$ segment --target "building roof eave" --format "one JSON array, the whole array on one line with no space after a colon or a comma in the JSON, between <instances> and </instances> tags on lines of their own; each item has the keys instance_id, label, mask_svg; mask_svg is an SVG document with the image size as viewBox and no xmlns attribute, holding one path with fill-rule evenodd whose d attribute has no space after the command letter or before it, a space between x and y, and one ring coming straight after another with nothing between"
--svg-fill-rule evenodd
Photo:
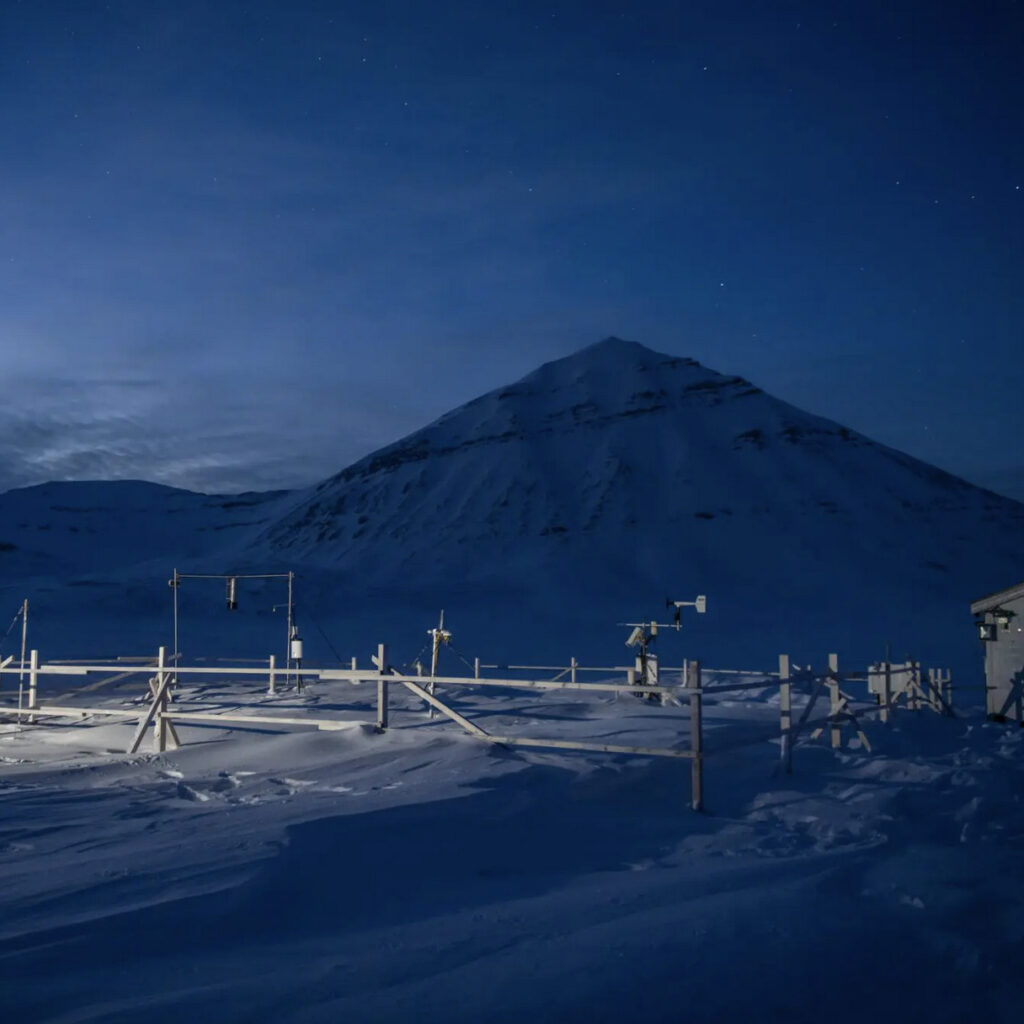
<instances>
[{"instance_id":1,"label":"building roof eave","mask_svg":"<svg viewBox=\"0 0 1024 1024\"><path fill-rule=\"evenodd\" d=\"M1024 597L1024 581L1014 586L979 599L971 604L971 611L972 615L982 614L992 610L1006 602L1014 600L1019 597Z\"/></svg>"}]
</instances>

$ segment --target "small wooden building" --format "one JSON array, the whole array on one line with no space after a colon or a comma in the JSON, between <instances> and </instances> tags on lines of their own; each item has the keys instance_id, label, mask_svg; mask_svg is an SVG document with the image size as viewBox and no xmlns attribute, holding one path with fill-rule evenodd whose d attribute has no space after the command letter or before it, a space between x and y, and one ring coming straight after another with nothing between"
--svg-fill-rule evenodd
<instances>
[{"instance_id":1,"label":"small wooden building","mask_svg":"<svg viewBox=\"0 0 1024 1024\"><path fill-rule=\"evenodd\" d=\"M1024 582L973 602L970 610L975 617L979 637L984 643L988 715L999 718L1010 718L1024 725Z\"/></svg>"}]
</instances>

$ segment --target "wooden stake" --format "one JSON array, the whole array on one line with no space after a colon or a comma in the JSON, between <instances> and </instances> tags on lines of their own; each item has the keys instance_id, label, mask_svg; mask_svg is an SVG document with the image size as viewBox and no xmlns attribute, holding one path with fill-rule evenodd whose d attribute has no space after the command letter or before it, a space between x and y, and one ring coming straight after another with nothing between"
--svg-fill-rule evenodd
<instances>
[{"instance_id":1,"label":"wooden stake","mask_svg":"<svg viewBox=\"0 0 1024 1024\"><path fill-rule=\"evenodd\" d=\"M888 723L892 702L892 689L891 664L888 659L884 662L884 666L882 705L880 716L882 722Z\"/></svg>"},{"instance_id":2,"label":"wooden stake","mask_svg":"<svg viewBox=\"0 0 1024 1024\"><path fill-rule=\"evenodd\" d=\"M29 673L29 709L35 709L37 705L38 663L38 651L34 649L30 652ZM35 724L35 715L29 717L28 724Z\"/></svg>"},{"instance_id":3,"label":"wooden stake","mask_svg":"<svg viewBox=\"0 0 1024 1024\"><path fill-rule=\"evenodd\" d=\"M690 691L689 698L691 731L690 742L692 758L691 763L691 805L693 810L698 812L703 810L703 762L701 670L699 661L690 661L687 667L687 687Z\"/></svg>"},{"instance_id":4,"label":"wooden stake","mask_svg":"<svg viewBox=\"0 0 1024 1024\"><path fill-rule=\"evenodd\" d=\"M838 717L841 710L841 703L838 678L838 655L833 653L829 655L828 661L829 665L827 686L829 690L830 700L830 731L831 747L838 750L841 746L841 735Z\"/></svg>"},{"instance_id":5,"label":"wooden stake","mask_svg":"<svg viewBox=\"0 0 1024 1024\"><path fill-rule=\"evenodd\" d=\"M387 660L387 650L385 644L379 644L377 656L373 659L377 666L379 674L378 679L378 710L376 730L382 734L389 726L389 704L388 681L386 677L388 671Z\"/></svg>"},{"instance_id":6,"label":"wooden stake","mask_svg":"<svg viewBox=\"0 0 1024 1024\"><path fill-rule=\"evenodd\" d=\"M790 659L788 655L779 655L780 699L780 722L781 738L780 755L785 774L792 774L792 741L791 730L792 726L791 709L791 674Z\"/></svg>"},{"instance_id":7,"label":"wooden stake","mask_svg":"<svg viewBox=\"0 0 1024 1024\"><path fill-rule=\"evenodd\" d=\"M127 749L127 753L132 754L137 752L140 746L146 730L162 707L166 711L166 695L173 678L172 674L164 671L166 651L164 647L160 647L158 655L158 682L157 691L146 713L140 720L131 744Z\"/></svg>"}]
</instances>

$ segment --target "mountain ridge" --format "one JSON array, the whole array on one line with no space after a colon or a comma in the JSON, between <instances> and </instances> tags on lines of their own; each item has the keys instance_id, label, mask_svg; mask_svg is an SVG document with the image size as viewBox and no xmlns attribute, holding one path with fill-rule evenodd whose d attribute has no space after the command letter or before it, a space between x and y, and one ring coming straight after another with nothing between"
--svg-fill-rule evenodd
<instances>
[{"instance_id":1,"label":"mountain ridge","mask_svg":"<svg viewBox=\"0 0 1024 1024\"><path fill-rule=\"evenodd\" d=\"M974 660L967 603L1024 575L1024 506L773 397L740 376L719 374L697 362L612 338L536 368L514 383L494 389L304 490L218 497L153 488L154 506L122 507L123 526L102 525L82 493L77 524L41 491L0 494L0 539L19 546L0 555L8 580L47 578L53 614L65 603L63 582L78 574L128 580L136 607L148 609L157 636L165 597L151 583L174 566L193 572L297 571L310 607L347 637L396 632L445 606L453 620L497 645L501 623L530 631L534 643L585 650L597 623L635 619L681 588L709 594L711 610L697 633L709 651L762 658L806 641L867 655L892 639L920 645L954 636L960 665ZM36 501L36 521L11 538L29 497ZM119 608L114 586L106 607Z\"/></svg>"},{"instance_id":2,"label":"mountain ridge","mask_svg":"<svg viewBox=\"0 0 1024 1024\"><path fill-rule=\"evenodd\" d=\"M549 362L513 384L492 390L318 483L284 520L266 531L270 544L295 553L349 537L359 541L367 535L371 510L377 521L396 512L379 494L349 497L355 486L381 486L402 472L402 495L431 489L421 470L439 471L455 460L464 463L474 450L494 456L529 450L529 461L544 462L535 450L547 440L585 432L594 440L617 424L653 422L657 427L645 444L662 450L642 468L650 479L658 477L658 463L669 464L664 442L691 449L686 460L691 477L676 465L677 498L687 486L695 492L699 476L722 489L700 457L699 446L713 444L738 465L747 453L763 453L771 449L784 477L795 479L800 473L782 465L797 450L836 457L844 450L867 449L886 462L890 475L893 468L932 485L947 503L984 492L955 476L874 441L853 430L775 399L741 377L722 375L692 360L659 354L636 343L611 338L565 358ZM630 428L631 438L610 447L606 479L637 472L629 463L639 459L639 434ZM588 454L578 449L557 455L555 472L568 473ZM1014 503L986 491L985 500L1009 511ZM908 508L934 507L939 496L933 493L928 500L910 501ZM753 416L738 410L746 399L756 403ZM352 511L361 530L344 521ZM412 502L402 502L402 516L412 512ZM761 493L770 489L770 480L757 482ZM497 501L511 500L510 485ZM599 473L590 486L604 485ZM709 514L708 509L696 508L691 512ZM431 504L444 504L427 495Z\"/></svg>"}]
</instances>

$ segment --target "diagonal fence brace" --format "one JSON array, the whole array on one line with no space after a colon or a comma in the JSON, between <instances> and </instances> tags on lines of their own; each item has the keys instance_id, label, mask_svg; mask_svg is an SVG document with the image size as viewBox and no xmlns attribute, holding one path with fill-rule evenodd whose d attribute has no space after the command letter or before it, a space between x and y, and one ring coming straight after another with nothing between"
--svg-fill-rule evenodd
<instances>
[{"instance_id":1,"label":"diagonal fence brace","mask_svg":"<svg viewBox=\"0 0 1024 1024\"><path fill-rule=\"evenodd\" d=\"M491 735L471 722L424 688L406 679L401 679L402 684L414 694L454 721L467 731L481 738L492 740Z\"/></svg>"}]
</instances>

